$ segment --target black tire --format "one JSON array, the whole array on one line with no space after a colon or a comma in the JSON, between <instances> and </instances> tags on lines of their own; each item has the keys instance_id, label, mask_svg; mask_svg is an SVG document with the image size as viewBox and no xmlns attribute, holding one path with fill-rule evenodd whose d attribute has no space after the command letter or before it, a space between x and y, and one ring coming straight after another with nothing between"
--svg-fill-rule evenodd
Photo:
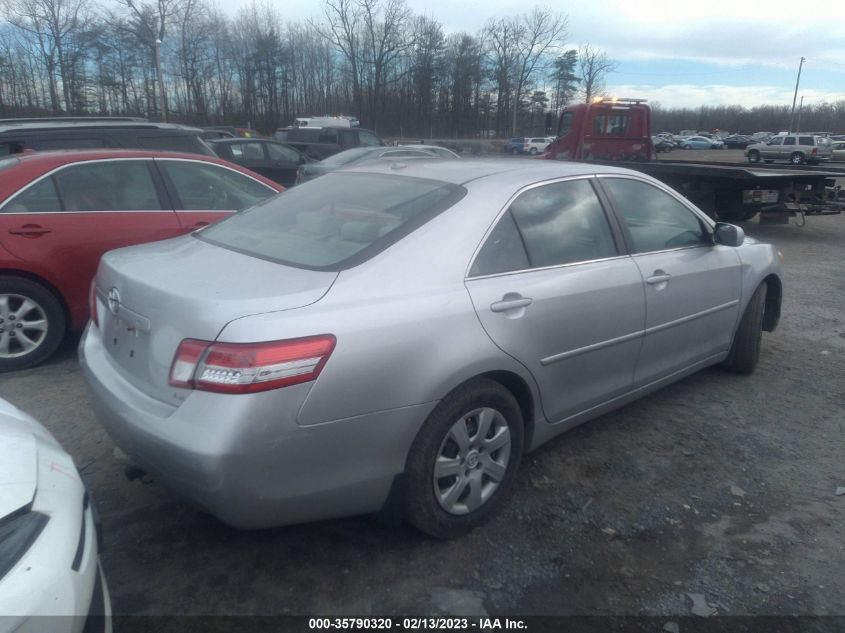
<instances>
[{"instance_id":1,"label":"black tire","mask_svg":"<svg viewBox=\"0 0 845 633\"><path fill-rule=\"evenodd\" d=\"M748 152L748 156L747 156L749 164L750 163L759 163L760 161L760 154L757 150L753 150Z\"/></svg>"},{"instance_id":2,"label":"black tire","mask_svg":"<svg viewBox=\"0 0 845 633\"><path fill-rule=\"evenodd\" d=\"M52 292L40 284L31 280L15 276L1 275L0 280L0 298L5 298L5 302L0 302L0 346L0 372L22 369L34 366L42 362L55 352L65 335L66 325L65 314L59 301ZM46 332L34 327L28 328L27 325L42 321L46 321ZM21 314L24 299L30 302L35 306L25 313ZM35 344L30 350L20 342L24 340Z\"/></svg>"},{"instance_id":3,"label":"black tire","mask_svg":"<svg viewBox=\"0 0 845 633\"><path fill-rule=\"evenodd\" d=\"M524 438L524 424L519 406L513 395L499 383L478 377L457 388L444 398L431 413L413 442L406 464L406 482L404 498L404 512L407 520L424 533L442 539L458 537L469 532L486 519L510 488L522 457ZM509 453L503 475L498 484L477 509L461 514L447 512L435 493L435 464L449 445L450 432L458 422L472 420L470 413L481 408L492 409L503 417L510 435ZM478 482L485 482L483 459L476 453ZM460 462L459 470L466 468L467 481L472 470L458 453L454 458ZM458 498L469 497L471 485L464 484ZM461 475L455 475L454 486L458 486ZM489 452L490 457L499 452L500 448ZM477 433L468 440L479 437Z\"/></svg>"},{"instance_id":4,"label":"black tire","mask_svg":"<svg viewBox=\"0 0 845 633\"><path fill-rule=\"evenodd\" d=\"M794 165L800 165L804 163L804 157L802 153L798 152L793 152L790 156L790 163Z\"/></svg>"},{"instance_id":5,"label":"black tire","mask_svg":"<svg viewBox=\"0 0 845 633\"><path fill-rule=\"evenodd\" d=\"M682 145L681 148L687 150L692 149L691 145Z\"/></svg>"},{"instance_id":6,"label":"black tire","mask_svg":"<svg viewBox=\"0 0 845 633\"><path fill-rule=\"evenodd\" d=\"M722 365L727 370L739 373L752 373L756 367L759 359L762 335L762 327L767 288L765 283L761 283L752 296L737 328L728 356Z\"/></svg>"},{"instance_id":7,"label":"black tire","mask_svg":"<svg viewBox=\"0 0 845 633\"><path fill-rule=\"evenodd\" d=\"M529 151L529 154L533 156L533 155L537 155L538 151L537 148L532 147Z\"/></svg>"}]
</instances>

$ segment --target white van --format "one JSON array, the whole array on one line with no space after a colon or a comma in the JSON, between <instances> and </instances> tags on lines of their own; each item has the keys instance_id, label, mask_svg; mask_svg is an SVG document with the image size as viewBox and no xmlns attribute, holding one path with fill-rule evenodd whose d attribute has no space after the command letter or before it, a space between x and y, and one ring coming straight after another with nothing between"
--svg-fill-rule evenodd
<instances>
[{"instance_id":1,"label":"white van","mask_svg":"<svg viewBox=\"0 0 845 633\"><path fill-rule=\"evenodd\" d=\"M359 127L359 122L357 118L348 116L336 116L334 117L325 116L321 117L308 117L296 118L293 125L295 127L313 127L317 128L328 127Z\"/></svg>"}]
</instances>

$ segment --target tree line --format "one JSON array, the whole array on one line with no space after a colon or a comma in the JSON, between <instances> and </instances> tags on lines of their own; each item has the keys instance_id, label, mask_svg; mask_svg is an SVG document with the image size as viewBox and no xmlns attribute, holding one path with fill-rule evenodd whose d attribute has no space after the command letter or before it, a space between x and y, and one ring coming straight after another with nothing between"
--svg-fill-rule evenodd
<instances>
[{"instance_id":1,"label":"tree line","mask_svg":"<svg viewBox=\"0 0 845 633\"><path fill-rule=\"evenodd\" d=\"M750 108L738 106L704 106L697 108L680 108L666 109L657 104L652 104L654 132L687 130L708 131L720 130L750 134L760 131L776 133L783 131L832 132L845 133L845 99L831 103L804 105L793 112L791 105L762 105Z\"/></svg>"},{"instance_id":2,"label":"tree line","mask_svg":"<svg viewBox=\"0 0 845 633\"><path fill-rule=\"evenodd\" d=\"M266 133L290 123L298 116L348 114L381 134L423 138L442 137L466 138L554 132L556 115L566 104L604 94L606 77L617 68L605 52L587 43L570 48L567 15L539 6L518 15L491 19L477 33L448 33L436 18L412 13L403 0L322 0L315 18L303 21L285 20L272 3L252 3L230 18L209 0L0 0L0 116L137 116L202 125L250 125ZM656 108L657 128L680 129L685 125L701 129L745 125L749 111L728 109L672 110ZM841 105L836 105L827 127L845 127ZM752 127L778 129L775 107L771 125L761 112ZM808 126L820 107L804 108ZM721 113L734 118L713 123Z\"/></svg>"}]
</instances>

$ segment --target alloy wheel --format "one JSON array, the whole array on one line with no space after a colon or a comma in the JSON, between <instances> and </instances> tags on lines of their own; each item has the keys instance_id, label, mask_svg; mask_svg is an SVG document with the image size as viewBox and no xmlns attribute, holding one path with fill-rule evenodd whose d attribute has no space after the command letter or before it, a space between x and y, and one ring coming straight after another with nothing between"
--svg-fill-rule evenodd
<instances>
[{"instance_id":1,"label":"alloy wheel","mask_svg":"<svg viewBox=\"0 0 845 633\"><path fill-rule=\"evenodd\" d=\"M0 294L0 359L18 358L30 354L43 344L48 334L48 320L46 310L32 298L17 294Z\"/></svg>"}]
</instances>

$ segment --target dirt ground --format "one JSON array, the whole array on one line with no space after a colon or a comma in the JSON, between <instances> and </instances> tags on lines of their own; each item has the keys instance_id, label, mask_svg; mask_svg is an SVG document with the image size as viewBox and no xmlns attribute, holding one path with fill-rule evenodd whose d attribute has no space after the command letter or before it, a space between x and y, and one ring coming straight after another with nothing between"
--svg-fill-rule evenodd
<instances>
[{"instance_id":1,"label":"dirt ground","mask_svg":"<svg viewBox=\"0 0 845 633\"><path fill-rule=\"evenodd\" d=\"M749 235L778 244L786 259L784 312L778 331L764 336L760 367L752 376L736 376L712 368L560 437L527 457L511 498L490 522L461 540L438 543L408 528L389 528L368 516L257 532L236 532L178 500L155 482L128 481L122 472L128 463L93 419L71 341L46 366L0 376L0 395L37 417L53 431L90 480L103 522L106 549L102 556L116 614L220 614L615 615L845 615L845 497L834 494L845 482L845 216L808 217L806 226L744 224Z\"/></svg>"}]
</instances>

